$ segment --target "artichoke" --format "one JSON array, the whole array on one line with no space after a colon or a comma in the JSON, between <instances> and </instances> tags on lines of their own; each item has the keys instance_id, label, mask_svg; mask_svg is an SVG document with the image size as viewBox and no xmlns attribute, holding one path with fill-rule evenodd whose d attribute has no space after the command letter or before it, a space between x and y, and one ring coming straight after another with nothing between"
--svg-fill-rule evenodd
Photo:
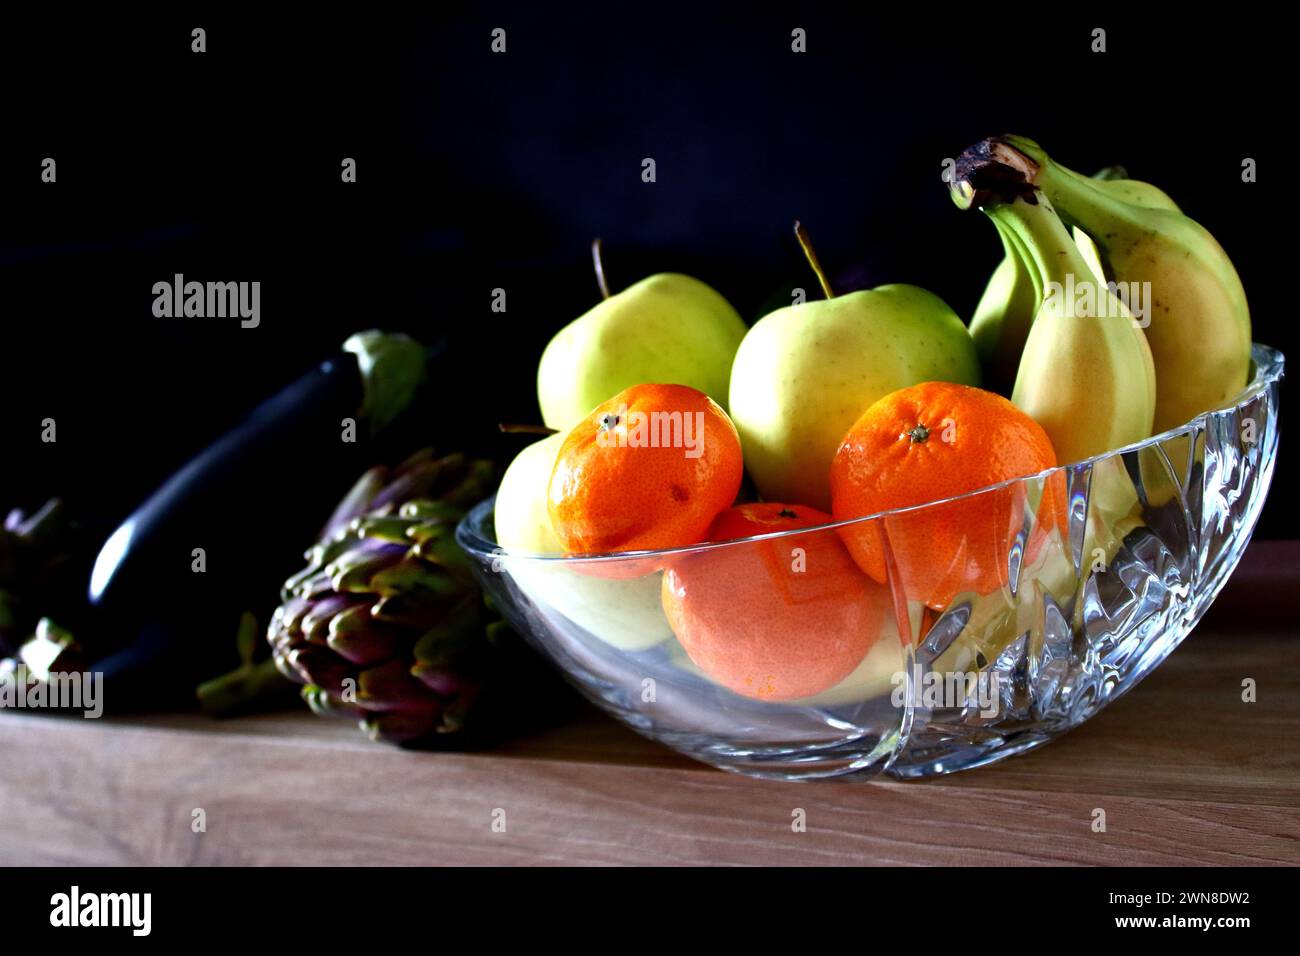
<instances>
[{"instance_id":1,"label":"artichoke","mask_svg":"<svg viewBox=\"0 0 1300 956\"><path fill-rule=\"evenodd\" d=\"M486 678L498 666L504 625L495 619L473 577L469 562L454 540L454 528L466 509L491 491L495 472L490 462L454 455L438 458L425 449L393 469L380 466L365 473L338 506L307 558L308 566L286 582L267 632L276 667L287 677L303 685L302 696L317 714L355 716L373 739L404 744L422 742L460 729Z\"/></svg>"}]
</instances>

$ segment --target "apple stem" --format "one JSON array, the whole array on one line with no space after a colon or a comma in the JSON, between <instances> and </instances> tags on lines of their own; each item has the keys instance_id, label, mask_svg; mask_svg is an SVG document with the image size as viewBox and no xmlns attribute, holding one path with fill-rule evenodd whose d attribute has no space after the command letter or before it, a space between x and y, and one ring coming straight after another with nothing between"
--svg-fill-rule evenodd
<instances>
[{"instance_id":1,"label":"apple stem","mask_svg":"<svg viewBox=\"0 0 1300 956\"><path fill-rule=\"evenodd\" d=\"M593 240L591 249L593 264L597 282L603 299L610 299L610 291L607 283L603 266L602 251L602 239L598 237Z\"/></svg>"},{"instance_id":2,"label":"apple stem","mask_svg":"<svg viewBox=\"0 0 1300 956\"><path fill-rule=\"evenodd\" d=\"M818 259L807 232L800 222L796 220L794 227L796 237L804 253L820 284L826 299L832 299L834 294L827 277Z\"/></svg>"},{"instance_id":3,"label":"apple stem","mask_svg":"<svg viewBox=\"0 0 1300 956\"><path fill-rule=\"evenodd\" d=\"M558 430L542 425L522 423L501 423L497 426L502 433L511 434L515 434L519 433L549 435L556 434Z\"/></svg>"}]
</instances>

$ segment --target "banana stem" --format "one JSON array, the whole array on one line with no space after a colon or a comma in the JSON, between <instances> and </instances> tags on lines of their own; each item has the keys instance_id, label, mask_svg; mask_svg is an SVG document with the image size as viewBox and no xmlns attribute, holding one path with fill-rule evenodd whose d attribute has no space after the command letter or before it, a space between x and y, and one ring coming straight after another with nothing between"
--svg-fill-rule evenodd
<instances>
[{"instance_id":1,"label":"banana stem","mask_svg":"<svg viewBox=\"0 0 1300 956\"><path fill-rule=\"evenodd\" d=\"M807 232L800 222L796 221L794 225L794 232L807 260L814 272L824 293L826 299L832 299L834 294L827 277L819 261Z\"/></svg>"},{"instance_id":2,"label":"banana stem","mask_svg":"<svg viewBox=\"0 0 1300 956\"><path fill-rule=\"evenodd\" d=\"M1060 216L1068 225L1077 226L1089 234L1100 248L1106 249L1108 235L1148 227L1151 211L1124 201L1099 188L1096 180L1054 162L1036 142L1020 136L997 137L998 148L1003 156L1015 157L1014 162L1025 165L1030 171L1027 181L1038 188L1058 211ZM1111 173L1104 177L1099 174L1097 178L1118 178Z\"/></svg>"},{"instance_id":3,"label":"banana stem","mask_svg":"<svg viewBox=\"0 0 1300 956\"><path fill-rule=\"evenodd\" d=\"M1039 193L1036 203L1021 200L989 206L984 211L1007 229L1027 257L1032 273L1037 273L1036 289L1041 297L1044 284L1053 281L1064 284L1071 275L1076 285L1092 280L1092 272L1051 204Z\"/></svg>"},{"instance_id":4,"label":"banana stem","mask_svg":"<svg viewBox=\"0 0 1300 956\"><path fill-rule=\"evenodd\" d=\"M955 174L949 185L951 197L961 209L979 208L991 218L1001 235L1010 255L1014 249L1028 270L1041 303L1046 282L1062 276L1064 268L1086 267L1051 205L1037 187L1037 179L1043 163L1030 152L1039 148L1033 142L1015 137L993 137L981 141L962 151L956 162Z\"/></svg>"}]
</instances>

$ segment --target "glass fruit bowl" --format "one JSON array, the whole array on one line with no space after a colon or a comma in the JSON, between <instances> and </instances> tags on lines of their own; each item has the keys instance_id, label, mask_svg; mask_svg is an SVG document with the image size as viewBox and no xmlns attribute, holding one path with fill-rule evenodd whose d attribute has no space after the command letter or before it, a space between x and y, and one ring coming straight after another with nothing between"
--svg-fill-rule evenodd
<instances>
[{"instance_id":1,"label":"glass fruit bowl","mask_svg":"<svg viewBox=\"0 0 1300 956\"><path fill-rule=\"evenodd\" d=\"M796 779L838 776L919 778L972 768L1033 749L1086 720L1139 682L1185 638L1219 592L1248 543L1270 484L1278 440L1278 397L1284 357L1268 347L1254 345L1252 381L1233 404L1128 448L954 498L837 524L674 550L584 558L531 555L506 551L494 543L492 498L476 506L456 530L480 580L506 617L591 700L639 732L715 767L762 777ZM879 549L879 581L843 559L853 539ZM934 585L936 568L957 570L943 579L978 582L962 593ZM975 521L996 523L999 534L962 534Z\"/></svg>"}]
</instances>

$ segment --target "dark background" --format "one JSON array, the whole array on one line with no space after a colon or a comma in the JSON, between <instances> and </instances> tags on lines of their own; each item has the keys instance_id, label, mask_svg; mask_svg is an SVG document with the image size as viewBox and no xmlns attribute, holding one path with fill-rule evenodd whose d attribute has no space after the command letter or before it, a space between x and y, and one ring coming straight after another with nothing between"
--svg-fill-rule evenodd
<instances>
[{"instance_id":1,"label":"dark background","mask_svg":"<svg viewBox=\"0 0 1300 956\"><path fill-rule=\"evenodd\" d=\"M1045 19L1032 7L920 6L903 20L790 6L785 12L611 4L568 13L485 8L438 17L299 14L292 23L175 16L136 22L78 17L6 25L0 36L5 105L0 152L0 315L0 505L34 506L50 494L64 495L93 527L106 531L184 460L360 328L379 326L452 342L444 381L458 397L427 417L430 442L510 452L491 427L499 420L536 421L535 362L551 334L598 301L587 252L592 236L604 236L607 272L616 289L654 271L684 270L718 287L748 319L792 281L812 287L789 228L800 217L841 287L903 281L928 286L968 317L1002 249L988 221L954 208L940 179L941 163L981 136L1010 130L1035 137L1063 162L1085 171L1117 162L1162 187L1215 234L1234 259L1250 297L1256 338L1293 353L1297 333L1280 284L1296 275L1279 186L1288 174L1271 132L1290 113L1280 72L1295 56L1272 46L1283 31L1263 20L1149 18L1091 6L1084 17ZM198 280L261 280L262 326L245 331L235 320L154 319L151 286L177 272ZM1286 502L1286 442L1280 479L1258 533L1272 538L1300 535ZM311 481L311 456L266 463ZM58 184L39 182L42 157L58 160ZM192 26L207 28L208 53L190 53ZM358 160L358 183L339 182L342 157ZM40 443L40 420L58 420L58 444ZM1260 183L1241 183L1241 159L1258 160ZM808 53L790 52L792 27L808 30ZM508 53L492 55L489 32L506 28ZM1108 30L1108 52L1089 52L1094 26ZM489 311L492 288L507 289L507 314ZM641 159L656 159L658 182L641 182Z\"/></svg>"}]
</instances>

